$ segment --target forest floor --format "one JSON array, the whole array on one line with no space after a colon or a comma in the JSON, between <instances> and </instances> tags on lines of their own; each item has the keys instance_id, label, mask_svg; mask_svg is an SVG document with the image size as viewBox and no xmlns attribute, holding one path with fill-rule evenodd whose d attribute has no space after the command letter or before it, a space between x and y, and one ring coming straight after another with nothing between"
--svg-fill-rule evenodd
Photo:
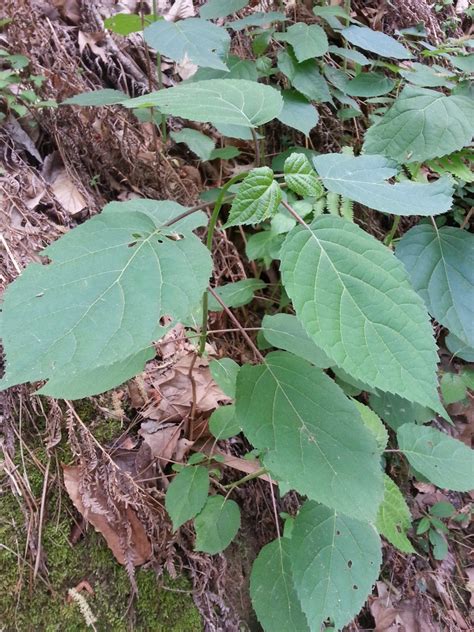
<instances>
[{"instance_id":1,"label":"forest floor","mask_svg":"<svg viewBox=\"0 0 474 632\"><path fill-rule=\"evenodd\" d=\"M190 447L174 426L166 435L155 432L159 421L189 407L190 385L182 387L189 370L190 347L178 329L160 346L161 362L151 361L145 374L109 394L68 403L35 396L32 387L16 387L0 397L0 631L59 630L141 630L177 632L259 630L248 596L248 574L257 552L274 534L273 514L266 495L267 482L257 477L236 493L244 516L239 538L224 555L210 556L193 552L193 531L187 527L172 535L163 507L167 463L180 460ZM55 108L32 111L20 123L12 114L0 126L0 214L1 220L0 291L48 244L98 211L109 201L139 198L171 199L189 207L202 202L200 191L217 186L254 159L252 142L239 141L240 159L220 164L201 163L185 146L163 141L154 122L139 122L116 106L101 108ZM149 59L138 34L123 39L104 30L103 19L118 9L113 0L54 0L3 0L0 17L13 20L0 30L0 48L29 58L31 74L47 77L41 88L42 99L60 101L77 93L107 87L138 95L150 89ZM420 546L417 555L404 555L385 542L382 574L366 607L346 631L409 632L467 631L473 629L474 577L470 524L449 522L449 554L440 562ZM352 8L364 23L389 32L423 18L439 30L438 18L425 2L398 2L400 24L386 22L385 3L353 1ZM232 240L221 230L215 240L215 285L255 276L240 256L244 248L243 233ZM446 500L462 511L474 500L469 494L443 493L430 484L410 481L404 490L415 520L436 502ZM349 142L354 130L322 108L322 131L311 139L317 151L338 151ZM235 481L253 469L253 461L241 458L251 448L239 437L218 446L233 471L223 482ZM233 331L217 336L209 352L218 356L230 356L240 363L252 359ZM467 405L454 404L449 410L463 440L470 445L474 435L474 406L471 398ZM195 379L201 394L217 406L223 395L211 379L206 362L196 368ZM84 485L90 498L113 516L88 525L80 514ZM264 312L265 292L251 306L239 309L240 320L251 329ZM278 124L265 139L269 158L285 149ZM366 216L366 228L380 239L390 227L383 216L378 223ZM233 328L225 313L215 313L210 324L216 332ZM279 509L291 513L298 508L298 496L289 494L280 501ZM163 63L164 83L171 86L175 67ZM158 383L169 399L158 401L153 394ZM232 45L245 49L248 43L241 33ZM119 6L133 11L138 3L128 0ZM270 284L277 277L273 269L265 271ZM170 119L169 125L178 131L181 121ZM123 541L134 542L124 552ZM441 351L443 361L448 361L448 352Z\"/></svg>"}]
</instances>

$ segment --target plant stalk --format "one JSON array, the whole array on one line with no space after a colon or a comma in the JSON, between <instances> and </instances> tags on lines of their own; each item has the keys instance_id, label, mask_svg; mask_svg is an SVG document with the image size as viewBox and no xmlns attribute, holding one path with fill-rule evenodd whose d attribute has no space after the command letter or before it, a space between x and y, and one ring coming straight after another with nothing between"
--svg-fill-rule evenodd
<instances>
[{"instance_id":1,"label":"plant stalk","mask_svg":"<svg viewBox=\"0 0 474 632\"><path fill-rule=\"evenodd\" d=\"M401 218L401 216L397 215L395 215L393 223L391 228L384 240L384 244L388 247L391 243L398 228Z\"/></svg>"}]
</instances>

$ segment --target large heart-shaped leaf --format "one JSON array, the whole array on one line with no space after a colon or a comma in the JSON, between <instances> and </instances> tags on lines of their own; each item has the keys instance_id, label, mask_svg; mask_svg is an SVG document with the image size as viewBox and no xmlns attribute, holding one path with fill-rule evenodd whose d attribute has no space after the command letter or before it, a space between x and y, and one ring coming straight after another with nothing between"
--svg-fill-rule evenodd
<instances>
[{"instance_id":1,"label":"large heart-shaped leaf","mask_svg":"<svg viewBox=\"0 0 474 632\"><path fill-rule=\"evenodd\" d=\"M446 155L461 149L470 142L473 134L474 106L472 99L457 95L447 96L440 92L407 86L391 108L376 124L371 126L365 135L364 152L371 154L385 154L401 163L418 162Z\"/></svg>"},{"instance_id":2,"label":"large heart-shaped leaf","mask_svg":"<svg viewBox=\"0 0 474 632\"><path fill-rule=\"evenodd\" d=\"M433 317L469 346L474 347L474 235L458 228L450 227L437 228L430 224L423 224L414 227L406 233L397 245L396 255L403 263L408 271L413 286L422 297Z\"/></svg>"},{"instance_id":3,"label":"large heart-shaped leaf","mask_svg":"<svg viewBox=\"0 0 474 632\"><path fill-rule=\"evenodd\" d=\"M288 235L281 249L281 267L283 282L296 310L296 314L311 337L343 370L373 387L400 395L444 413L438 398L436 375L437 352L428 315L421 299L411 287L405 269L390 250L356 225L341 218L331 216L317 218L309 227L297 226Z\"/></svg>"},{"instance_id":4,"label":"large heart-shaped leaf","mask_svg":"<svg viewBox=\"0 0 474 632\"><path fill-rule=\"evenodd\" d=\"M441 178L437 181L429 184L407 181L391 184L385 181L397 174L397 170L392 162L382 156L364 156L354 157L341 154L327 154L313 157L313 163L325 186L329 190L379 211L401 215L434 215L446 212L452 206L452 183L446 178Z\"/></svg>"},{"instance_id":5,"label":"large heart-shaped leaf","mask_svg":"<svg viewBox=\"0 0 474 632\"><path fill-rule=\"evenodd\" d=\"M382 479L377 448L374 437L365 427L356 408L333 381L322 371L303 360L287 352L274 352L266 356L263 366L242 366L237 378L236 409L237 419L250 442L258 449L266 451L263 460L272 475L286 486L348 514L363 519L375 516L382 497Z\"/></svg>"},{"instance_id":6,"label":"large heart-shaped leaf","mask_svg":"<svg viewBox=\"0 0 474 632\"><path fill-rule=\"evenodd\" d=\"M289 547L294 583L303 611L306 615L311 630L319 631L324 621L328 618L332 620L336 629L340 629L352 620L362 607L378 576L381 563L381 545L379 536L372 525L339 514L335 511L314 502L306 502L295 520Z\"/></svg>"},{"instance_id":7,"label":"large heart-shaped leaf","mask_svg":"<svg viewBox=\"0 0 474 632\"><path fill-rule=\"evenodd\" d=\"M201 81L196 84L183 84L123 102L122 105L130 108L145 107L158 107L163 113L170 114L196 121L209 122L215 125L235 125L253 128L265 123L278 116L283 106L283 101L279 92L272 87L247 80L229 79L213 79Z\"/></svg>"}]
</instances>

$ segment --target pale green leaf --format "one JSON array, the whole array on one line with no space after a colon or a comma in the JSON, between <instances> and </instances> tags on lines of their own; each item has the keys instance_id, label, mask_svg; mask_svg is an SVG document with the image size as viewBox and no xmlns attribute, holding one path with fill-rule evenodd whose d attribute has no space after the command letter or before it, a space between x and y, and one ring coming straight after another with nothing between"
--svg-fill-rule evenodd
<instances>
[{"instance_id":1,"label":"pale green leaf","mask_svg":"<svg viewBox=\"0 0 474 632\"><path fill-rule=\"evenodd\" d=\"M370 405L374 410L393 430L397 430L401 425L408 423L416 423L421 424L426 423L434 418L434 414L432 410L419 404L411 402L397 395L390 393L381 393L379 394L370 394L369 399Z\"/></svg>"},{"instance_id":2,"label":"pale green leaf","mask_svg":"<svg viewBox=\"0 0 474 632\"><path fill-rule=\"evenodd\" d=\"M205 504L208 496L209 486L209 477L207 468L203 466L188 466L181 470L173 479L166 492L165 503L166 509L173 523L173 530L175 531L186 522L197 515L201 511Z\"/></svg>"},{"instance_id":3,"label":"pale green leaf","mask_svg":"<svg viewBox=\"0 0 474 632\"><path fill-rule=\"evenodd\" d=\"M417 63L412 63L408 69L400 70L400 75L412 84L424 87L452 87L454 84L449 79L454 77L453 73L450 72L445 69L437 70L425 64Z\"/></svg>"},{"instance_id":4,"label":"pale green leaf","mask_svg":"<svg viewBox=\"0 0 474 632\"><path fill-rule=\"evenodd\" d=\"M385 154L401 163L412 162L419 162L446 155L461 149L470 142L473 134L474 104L470 98L456 95L447 96L440 92L407 86L394 104L378 122L370 127L365 136L364 151L371 154Z\"/></svg>"},{"instance_id":5,"label":"pale green leaf","mask_svg":"<svg viewBox=\"0 0 474 632\"><path fill-rule=\"evenodd\" d=\"M319 348L315 344L308 335L301 324L295 316L288 314L265 315L262 322L262 331L265 338L269 343L275 347L288 351L304 359L320 368L327 368L331 366L332 362L324 352Z\"/></svg>"},{"instance_id":6,"label":"pale green leaf","mask_svg":"<svg viewBox=\"0 0 474 632\"><path fill-rule=\"evenodd\" d=\"M395 85L395 81L386 77L383 73L369 72L365 72L358 75L347 83L345 87L346 94L358 97L374 97L383 95L391 91Z\"/></svg>"},{"instance_id":7,"label":"pale green leaf","mask_svg":"<svg viewBox=\"0 0 474 632\"><path fill-rule=\"evenodd\" d=\"M282 52L278 54L278 68L290 81L293 87L310 100L320 102L332 102L332 98L327 83L321 74L314 60L308 60L299 64L291 52Z\"/></svg>"},{"instance_id":8,"label":"pale green leaf","mask_svg":"<svg viewBox=\"0 0 474 632\"><path fill-rule=\"evenodd\" d=\"M208 219L205 213L200 211L191 214L177 221L173 219L186 213L188 208L181 205L176 202L169 200L161 201L141 198L123 202L111 202L105 205L102 210L102 215L110 213L116 214L121 213L142 213L147 216L158 226L172 222L168 230L171 233L186 233L192 231L197 228L207 225Z\"/></svg>"},{"instance_id":9,"label":"pale green leaf","mask_svg":"<svg viewBox=\"0 0 474 632\"><path fill-rule=\"evenodd\" d=\"M375 31L367 27L362 27L353 25L341 31L341 35L352 44L363 49L377 54L383 57L398 59L407 59L412 57L410 51L392 37L379 31Z\"/></svg>"},{"instance_id":10,"label":"pale green leaf","mask_svg":"<svg viewBox=\"0 0 474 632\"><path fill-rule=\"evenodd\" d=\"M438 359L430 321L422 301L411 287L405 269L390 250L355 224L334 216L324 216L316 219L309 227L297 226L288 234L281 251L281 269L284 286L293 303L297 315L310 337L341 368L354 377L380 390L395 393L444 413L437 396L436 364Z\"/></svg>"},{"instance_id":11,"label":"pale green leaf","mask_svg":"<svg viewBox=\"0 0 474 632\"><path fill-rule=\"evenodd\" d=\"M474 451L463 443L434 428L426 426L419 426L412 424L406 424L397 429L397 435L399 447L415 470L439 487L456 491L466 492L474 490Z\"/></svg>"},{"instance_id":12,"label":"pale green leaf","mask_svg":"<svg viewBox=\"0 0 474 632\"><path fill-rule=\"evenodd\" d=\"M237 380L236 405L237 418L245 434L254 447L265 451L262 461L274 477L288 487L346 513L364 519L374 519L382 496L382 478L379 463L379 455L374 437L364 426L356 409L332 380L319 369L291 354L284 352L273 352L266 356L264 365L256 366L244 365L239 372Z\"/></svg>"},{"instance_id":13,"label":"pale green leaf","mask_svg":"<svg viewBox=\"0 0 474 632\"><path fill-rule=\"evenodd\" d=\"M449 56L450 62L451 60L452 65L464 72L469 73L474 73L474 53L466 55L453 55Z\"/></svg>"},{"instance_id":14,"label":"pale green leaf","mask_svg":"<svg viewBox=\"0 0 474 632\"><path fill-rule=\"evenodd\" d=\"M196 534L195 550L213 554L219 553L225 549L232 541L236 535L240 527L240 513L239 506L232 500L227 500L222 496L216 495L208 498L207 502L202 510L196 517L194 522L195 526Z\"/></svg>"},{"instance_id":15,"label":"pale green leaf","mask_svg":"<svg viewBox=\"0 0 474 632\"><path fill-rule=\"evenodd\" d=\"M236 308L248 304L253 300L255 292L266 287L266 283L258 279L244 279L239 281L230 283L214 288L214 290L228 307ZM222 311L222 307L218 301L211 295L209 295L208 302L208 307L209 311Z\"/></svg>"},{"instance_id":16,"label":"pale green leaf","mask_svg":"<svg viewBox=\"0 0 474 632\"><path fill-rule=\"evenodd\" d=\"M283 106L283 100L279 92L269 86L245 80L229 79L215 79L191 84L180 85L126 101L123 105L130 108L141 107L157 107L164 113L183 117L191 120L216 124L241 126L253 128L263 124L278 116Z\"/></svg>"},{"instance_id":17,"label":"pale green leaf","mask_svg":"<svg viewBox=\"0 0 474 632\"><path fill-rule=\"evenodd\" d=\"M234 405L230 405L226 406L221 406L214 411L209 419L209 430L216 439L221 440L227 439L241 433L241 428L236 417Z\"/></svg>"},{"instance_id":18,"label":"pale green leaf","mask_svg":"<svg viewBox=\"0 0 474 632\"><path fill-rule=\"evenodd\" d=\"M61 105L95 106L101 106L119 104L129 99L128 95L118 90L110 89L100 89L95 91L80 93L63 101Z\"/></svg>"},{"instance_id":19,"label":"pale green leaf","mask_svg":"<svg viewBox=\"0 0 474 632\"><path fill-rule=\"evenodd\" d=\"M227 66L223 60L230 46L230 37L225 29L205 20L197 18L190 18L174 22L165 20L155 22L144 29L144 38L147 44L162 54L179 63L186 59L199 66L227 70Z\"/></svg>"},{"instance_id":20,"label":"pale green leaf","mask_svg":"<svg viewBox=\"0 0 474 632\"><path fill-rule=\"evenodd\" d=\"M340 629L352 620L360 610L371 591L378 576L381 563L381 545L379 536L371 524L340 515L335 511L314 502L305 502L295 521L288 549L291 561L295 588L303 610L308 620L311 630L319 631L324 621L328 618L332 620L336 629Z\"/></svg>"},{"instance_id":21,"label":"pale green leaf","mask_svg":"<svg viewBox=\"0 0 474 632\"><path fill-rule=\"evenodd\" d=\"M228 220L225 227L247 224L256 224L273 216L277 211L282 198L281 190L278 184L274 179L273 171L267 167L260 167L254 169L244 178L232 203Z\"/></svg>"},{"instance_id":22,"label":"pale green leaf","mask_svg":"<svg viewBox=\"0 0 474 632\"><path fill-rule=\"evenodd\" d=\"M443 373L440 382L441 393L444 404L447 405L462 401L466 398L466 385L461 374L449 373Z\"/></svg>"},{"instance_id":23,"label":"pale green leaf","mask_svg":"<svg viewBox=\"0 0 474 632\"><path fill-rule=\"evenodd\" d=\"M339 47L331 45L328 50L329 52L339 56L362 66L369 65L372 63L367 57L358 51L352 49L344 48Z\"/></svg>"},{"instance_id":24,"label":"pale green leaf","mask_svg":"<svg viewBox=\"0 0 474 632\"><path fill-rule=\"evenodd\" d=\"M384 474L384 497L377 516L376 527L380 534L384 536L390 543L404 553L415 553L415 550L406 535L407 530L411 527L411 515L407 504L400 490L390 477Z\"/></svg>"},{"instance_id":25,"label":"pale green leaf","mask_svg":"<svg viewBox=\"0 0 474 632\"><path fill-rule=\"evenodd\" d=\"M447 178L441 178L435 182L426 184L417 182L405 181L392 184L386 183L387 179L396 175L397 171L392 162L382 156L368 155L354 157L341 154L325 154L314 158L313 163L325 186L329 190L379 211L401 215L434 215L446 212L452 206L452 182Z\"/></svg>"},{"instance_id":26,"label":"pale green leaf","mask_svg":"<svg viewBox=\"0 0 474 632\"><path fill-rule=\"evenodd\" d=\"M373 434L376 440L379 449L381 453L386 449L388 442L388 433L383 423L376 413L367 406L356 400L352 400L358 411L364 424Z\"/></svg>"},{"instance_id":27,"label":"pale green leaf","mask_svg":"<svg viewBox=\"0 0 474 632\"><path fill-rule=\"evenodd\" d=\"M474 347L474 235L458 228L444 226L439 229L430 224L421 224L409 230L397 244L396 255L406 267L413 286L423 299L432 316L468 346Z\"/></svg>"},{"instance_id":28,"label":"pale green leaf","mask_svg":"<svg viewBox=\"0 0 474 632\"><path fill-rule=\"evenodd\" d=\"M104 27L115 33L126 36L132 33L142 31L143 29L143 24L147 25L146 19L151 16L145 16L143 21L140 15L132 13L117 13L109 17L104 20Z\"/></svg>"},{"instance_id":29,"label":"pale green leaf","mask_svg":"<svg viewBox=\"0 0 474 632\"><path fill-rule=\"evenodd\" d=\"M267 262L278 258L280 249L284 239L284 235L275 233L269 230L264 230L252 235L248 238L246 248L246 254L249 260L263 259L266 263Z\"/></svg>"},{"instance_id":30,"label":"pale green leaf","mask_svg":"<svg viewBox=\"0 0 474 632\"><path fill-rule=\"evenodd\" d=\"M211 152L210 160L218 159L229 160L236 157L240 155L241 151L234 146L229 145L224 147L219 147L215 149Z\"/></svg>"},{"instance_id":31,"label":"pale green leaf","mask_svg":"<svg viewBox=\"0 0 474 632\"><path fill-rule=\"evenodd\" d=\"M269 25L274 22L281 22L286 21L286 17L284 13L280 12L268 11L270 12L255 12L243 18L226 23L227 27L237 31L243 30L248 27L263 26Z\"/></svg>"},{"instance_id":32,"label":"pale green leaf","mask_svg":"<svg viewBox=\"0 0 474 632\"><path fill-rule=\"evenodd\" d=\"M458 357L468 362L474 362L474 349L465 343L453 334L450 333L445 339L445 343L447 348L453 355Z\"/></svg>"},{"instance_id":33,"label":"pale green leaf","mask_svg":"<svg viewBox=\"0 0 474 632\"><path fill-rule=\"evenodd\" d=\"M281 92L283 99L283 108L277 118L284 124L297 130L308 136L310 132L317 124L319 120L319 115L317 109L301 94L294 90L285 90Z\"/></svg>"},{"instance_id":34,"label":"pale green leaf","mask_svg":"<svg viewBox=\"0 0 474 632\"><path fill-rule=\"evenodd\" d=\"M226 59L226 63L228 67L228 71L209 68L199 68L196 73L186 80L186 83L191 83L204 80L217 79L240 79L254 81L258 81L258 74L255 61L247 59L243 59L234 55L229 55Z\"/></svg>"},{"instance_id":35,"label":"pale green leaf","mask_svg":"<svg viewBox=\"0 0 474 632\"><path fill-rule=\"evenodd\" d=\"M325 31L318 25L308 25L302 22L291 25L284 33L275 34L275 39L281 41L285 41L292 46L298 62L302 62L312 58L324 55L328 49L328 40Z\"/></svg>"},{"instance_id":36,"label":"pale green leaf","mask_svg":"<svg viewBox=\"0 0 474 632\"><path fill-rule=\"evenodd\" d=\"M235 391L237 375L240 367L235 361L230 358L224 358L212 360L209 364L209 369L214 380L225 394L232 399L235 397Z\"/></svg>"},{"instance_id":37,"label":"pale green leaf","mask_svg":"<svg viewBox=\"0 0 474 632\"><path fill-rule=\"evenodd\" d=\"M249 0L208 0L207 3L200 7L200 16L205 19L214 19L227 16L239 11L249 4Z\"/></svg>"},{"instance_id":38,"label":"pale green leaf","mask_svg":"<svg viewBox=\"0 0 474 632\"><path fill-rule=\"evenodd\" d=\"M272 541L262 548L253 565L250 581L250 594L256 614L264 630L272 632L309 632L308 624L305 616L302 611L293 583L289 550L290 542L286 537Z\"/></svg>"},{"instance_id":39,"label":"pale green leaf","mask_svg":"<svg viewBox=\"0 0 474 632\"><path fill-rule=\"evenodd\" d=\"M321 197L324 191L320 180L306 155L299 153L292 153L286 160L284 164L284 173L285 181L289 188L302 197Z\"/></svg>"},{"instance_id":40,"label":"pale green leaf","mask_svg":"<svg viewBox=\"0 0 474 632\"><path fill-rule=\"evenodd\" d=\"M58 376L64 377L62 397L69 397L68 383L73 394L77 392L76 376L110 365L121 366L139 350L147 348L156 337L159 319L166 315L175 320L186 317L193 309L208 283L212 265L207 248L182 224L179 229L183 238L176 240L174 236L175 227L164 225L170 215L170 205L162 203L163 213L147 214L138 210L118 211L119 203L67 233L42 252L51 260L46 266L33 262L5 292L2 317L2 335L7 364L1 387ZM161 203L152 201L156 212ZM124 203L133 207L134 202ZM88 395L97 393L95 388Z\"/></svg>"},{"instance_id":41,"label":"pale green leaf","mask_svg":"<svg viewBox=\"0 0 474 632\"><path fill-rule=\"evenodd\" d=\"M176 143L185 143L192 152L196 154L201 160L206 161L211 159L213 151L215 147L215 143L213 139L199 131L189 128L184 128L177 132L171 132L170 135Z\"/></svg>"}]
</instances>

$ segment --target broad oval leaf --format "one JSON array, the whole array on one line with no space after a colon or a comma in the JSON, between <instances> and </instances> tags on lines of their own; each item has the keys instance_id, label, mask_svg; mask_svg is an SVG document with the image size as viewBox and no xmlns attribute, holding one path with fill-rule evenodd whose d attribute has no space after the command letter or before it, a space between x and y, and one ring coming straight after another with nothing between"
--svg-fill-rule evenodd
<instances>
[{"instance_id":1,"label":"broad oval leaf","mask_svg":"<svg viewBox=\"0 0 474 632\"><path fill-rule=\"evenodd\" d=\"M199 239L181 225L183 239L173 239L176 224L166 228L158 213L154 216L139 211L115 211L110 209L72 230L42 252L52 261L46 265L30 264L23 273L5 292L2 317L2 335L7 364L1 388L24 382L69 375L69 381L63 382L62 397L68 398L68 383L72 393L77 392L76 375L125 361L156 339L159 318L166 315L176 320L190 314L208 283L212 265L209 253ZM164 202L164 216L169 216L170 208ZM99 392L94 389L88 395Z\"/></svg>"},{"instance_id":2,"label":"broad oval leaf","mask_svg":"<svg viewBox=\"0 0 474 632\"><path fill-rule=\"evenodd\" d=\"M177 62L182 62L186 59L199 66L223 70L227 70L227 65L222 61L230 46L230 36L225 29L205 20L197 18L189 18L177 21L159 20L144 29L144 38L147 44L162 54Z\"/></svg>"},{"instance_id":3,"label":"broad oval leaf","mask_svg":"<svg viewBox=\"0 0 474 632\"><path fill-rule=\"evenodd\" d=\"M241 427L237 420L235 412L235 405L228 405L226 406L221 406L214 411L209 419L209 429L212 435L218 440L223 440L235 436L241 432Z\"/></svg>"},{"instance_id":4,"label":"broad oval leaf","mask_svg":"<svg viewBox=\"0 0 474 632\"><path fill-rule=\"evenodd\" d=\"M281 94L283 98L283 108L277 118L284 124L297 130L308 136L311 130L318 124L319 116L317 109L301 94L294 90L283 90Z\"/></svg>"},{"instance_id":5,"label":"broad oval leaf","mask_svg":"<svg viewBox=\"0 0 474 632\"><path fill-rule=\"evenodd\" d=\"M421 224L408 231L397 244L396 255L403 263L408 271L413 286L424 300L428 310L435 319L459 338L468 346L474 347L474 235L458 228L446 227L437 228L430 224Z\"/></svg>"},{"instance_id":6,"label":"broad oval leaf","mask_svg":"<svg viewBox=\"0 0 474 632\"><path fill-rule=\"evenodd\" d=\"M283 52L278 54L278 68L290 81L293 87L311 101L324 102L332 102L332 98L327 83L321 74L315 60L308 60L299 64L291 52Z\"/></svg>"},{"instance_id":7,"label":"broad oval leaf","mask_svg":"<svg viewBox=\"0 0 474 632\"><path fill-rule=\"evenodd\" d=\"M165 502L166 509L172 521L174 532L186 522L197 515L201 511L205 504L208 496L209 486L209 477L207 468L203 466L188 466L175 475L166 493Z\"/></svg>"},{"instance_id":8,"label":"broad oval leaf","mask_svg":"<svg viewBox=\"0 0 474 632\"><path fill-rule=\"evenodd\" d=\"M197 155L201 160L206 161L211 159L212 157L215 146L215 141L210 137L197 130L189 128L184 128L177 132L171 132L170 135L176 143L183 143L187 145L191 151Z\"/></svg>"},{"instance_id":9,"label":"broad oval leaf","mask_svg":"<svg viewBox=\"0 0 474 632\"><path fill-rule=\"evenodd\" d=\"M265 357L265 364L258 366L243 365L237 377L236 405L237 419L252 445L266 452L262 460L273 476L289 488L353 516L363 519L375 517L382 494L382 477L375 439L363 424L355 407L331 379L320 370L301 359L287 352L274 352Z\"/></svg>"},{"instance_id":10,"label":"broad oval leaf","mask_svg":"<svg viewBox=\"0 0 474 632\"><path fill-rule=\"evenodd\" d=\"M239 11L249 4L249 0L209 0L204 5L200 7L200 16L205 19L214 19L227 16Z\"/></svg>"},{"instance_id":11,"label":"broad oval leaf","mask_svg":"<svg viewBox=\"0 0 474 632\"><path fill-rule=\"evenodd\" d=\"M238 372L240 367L235 361L225 356L224 358L212 360L209 364L210 371L213 378L218 385L227 396L233 399L235 396L236 381Z\"/></svg>"},{"instance_id":12,"label":"broad oval leaf","mask_svg":"<svg viewBox=\"0 0 474 632\"><path fill-rule=\"evenodd\" d=\"M302 62L312 58L324 55L328 49L328 40L324 29L318 25L310 25L301 22L291 25L284 33L275 34L275 38L281 41L286 41L292 46L298 62Z\"/></svg>"},{"instance_id":13,"label":"broad oval leaf","mask_svg":"<svg viewBox=\"0 0 474 632\"><path fill-rule=\"evenodd\" d=\"M407 59L412 57L410 51L392 37L379 31L375 31L367 27L362 27L353 25L341 31L341 35L352 44L363 49L377 54L384 57L399 59Z\"/></svg>"},{"instance_id":14,"label":"broad oval leaf","mask_svg":"<svg viewBox=\"0 0 474 632\"><path fill-rule=\"evenodd\" d=\"M415 550L406 535L407 530L411 527L411 515L407 504L400 490L390 477L384 474L384 497L379 509L376 522L376 527L380 534L384 536L390 543L404 553L415 553Z\"/></svg>"},{"instance_id":15,"label":"broad oval leaf","mask_svg":"<svg viewBox=\"0 0 474 632\"><path fill-rule=\"evenodd\" d=\"M464 492L474 490L474 451L463 443L436 429L428 426L420 426L412 424L406 424L397 429L397 435L399 447L415 470L424 476L430 481L441 488Z\"/></svg>"},{"instance_id":16,"label":"broad oval leaf","mask_svg":"<svg viewBox=\"0 0 474 632\"><path fill-rule=\"evenodd\" d=\"M473 134L474 105L472 99L457 95L447 96L440 92L407 86L394 104L379 121L370 127L366 134L363 149L367 154L385 154L401 163L418 162L446 155L461 149L470 142Z\"/></svg>"},{"instance_id":17,"label":"broad oval leaf","mask_svg":"<svg viewBox=\"0 0 474 632\"><path fill-rule=\"evenodd\" d=\"M360 65L363 66L370 65L372 62L364 55L358 51L354 49L343 48L331 45L328 49L329 52Z\"/></svg>"},{"instance_id":18,"label":"broad oval leaf","mask_svg":"<svg viewBox=\"0 0 474 632\"><path fill-rule=\"evenodd\" d=\"M212 79L189 84L184 84L125 101L121 104L128 108L147 107L157 107L164 113L202 122L209 122L215 125L234 125L253 128L268 122L279 115L283 106L283 101L279 92L272 87L251 81L234 79Z\"/></svg>"},{"instance_id":19,"label":"broad oval leaf","mask_svg":"<svg viewBox=\"0 0 474 632\"><path fill-rule=\"evenodd\" d=\"M377 394L370 394L369 401L371 407L385 422L389 426L394 430L407 423L414 423L423 424L428 422L434 418L434 412L429 408L413 402L391 393L381 393Z\"/></svg>"},{"instance_id":20,"label":"broad oval leaf","mask_svg":"<svg viewBox=\"0 0 474 632\"><path fill-rule=\"evenodd\" d=\"M311 630L320 630L323 623L328 617L332 620L336 629L341 629L345 624L349 623L360 610L371 591L372 587L378 576L381 563L381 545L379 536L371 524L341 515L329 508L314 502L305 502L295 521L288 549L290 555L295 588L303 610L308 620Z\"/></svg>"},{"instance_id":21,"label":"broad oval leaf","mask_svg":"<svg viewBox=\"0 0 474 632\"><path fill-rule=\"evenodd\" d=\"M244 178L232 203L227 223L225 224L225 228L238 225L259 223L273 216L277 211L282 198L281 190L278 184L274 179L273 171L268 167L260 167L254 169Z\"/></svg>"},{"instance_id":22,"label":"broad oval leaf","mask_svg":"<svg viewBox=\"0 0 474 632\"><path fill-rule=\"evenodd\" d=\"M213 554L219 553L225 549L232 541L237 534L240 527L240 510L238 505L232 500L227 500L222 496L216 495L209 497L203 509L195 518L196 539L195 546L195 550Z\"/></svg>"},{"instance_id":23,"label":"broad oval leaf","mask_svg":"<svg viewBox=\"0 0 474 632\"><path fill-rule=\"evenodd\" d=\"M289 550L291 542L286 538L281 538L273 541L263 547L253 564L250 582L250 594L255 611L262 626L267 632L309 632L310 629L298 599L293 582Z\"/></svg>"},{"instance_id":24,"label":"broad oval leaf","mask_svg":"<svg viewBox=\"0 0 474 632\"><path fill-rule=\"evenodd\" d=\"M430 321L422 301L411 287L405 269L390 250L356 225L341 218L331 216L317 218L309 227L297 226L288 235L281 249L281 269L284 286L293 303L298 317L313 340L343 370L373 387L400 395L444 413L437 395L436 364L438 359Z\"/></svg>"},{"instance_id":25,"label":"broad oval leaf","mask_svg":"<svg viewBox=\"0 0 474 632\"><path fill-rule=\"evenodd\" d=\"M321 197L324 191L319 178L313 168L307 156L301 153L293 153L285 160L284 167L284 173L285 181L289 188L302 197Z\"/></svg>"},{"instance_id":26,"label":"broad oval leaf","mask_svg":"<svg viewBox=\"0 0 474 632\"><path fill-rule=\"evenodd\" d=\"M409 181L400 182L393 184L388 184L385 180L396 175L397 171L392 162L383 156L367 155L356 157L339 154L326 154L313 158L313 163L325 186L330 191L336 193L379 211L401 215L422 215L431 216L446 212L451 208L453 187L451 181L447 178L441 178L435 182L427 184Z\"/></svg>"},{"instance_id":27,"label":"broad oval leaf","mask_svg":"<svg viewBox=\"0 0 474 632\"><path fill-rule=\"evenodd\" d=\"M395 85L395 81L388 78L383 73L369 72L365 72L358 75L346 84L344 92L350 96L365 97L374 97L383 95L391 91Z\"/></svg>"},{"instance_id":28,"label":"broad oval leaf","mask_svg":"<svg viewBox=\"0 0 474 632\"><path fill-rule=\"evenodd\" d=\"M128 95L118 90L110 89L102 89L100 90L91 91L78 94L63 101L61 105L95 106L100 106L120 104L124 101L129 99Z\"/></svg>"},{"instance_id":29,"label":"broad oval leaf","mask_svg":"<svg viewBox=\"0 0 474 632\"><path fill-rule=\"evenodd\" d=\"M474 362L474 348L471 347L454 335L450 333L445 339L445 343L448 350L454 355L468 362Z\"/></svg>"}]
</instances>

